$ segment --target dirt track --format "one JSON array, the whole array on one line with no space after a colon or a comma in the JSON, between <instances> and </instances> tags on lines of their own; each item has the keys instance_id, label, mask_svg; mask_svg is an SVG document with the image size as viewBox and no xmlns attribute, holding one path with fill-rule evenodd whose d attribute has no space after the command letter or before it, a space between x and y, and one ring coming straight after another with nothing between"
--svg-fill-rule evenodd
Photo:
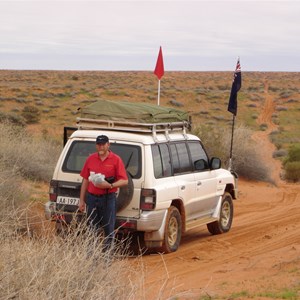
<instances>
[{"instance_id":1,"label":"dirt track","mask_svg":"<svg viewBox=\"0 0 300 300\"><path fill-rule=\"evenodd\" d=\"M146 286L150 286L147 292L147 299L166 299L177 294L178 299L200 299L201 296L222 297L229 300L231 293L240 293L239 299L248 299L251 295L256 299L266 299L257 295L274 292L277 297L286 288L291 291L295 286L300 287L300 185L283 183L280 178L280 163L272 158L272 154L276 147L269 142L268 134L277 127L270 121L275 107L272 97L268 93L268 85L266 81L265 86L265 102L258 120L259 124L268 124L268 130L255 133L253 138L260 143L263 155L272 169L275 185L258 182L247 182L240 179L239 188L239 198L235 203L235 215L232 229L229 233L211 237L206 228L190 231L184 236L178 251L167 255L150 255L142 257L146 270ZM298 295L300 300L300 291Z\"/></svg>"}]
</instances>

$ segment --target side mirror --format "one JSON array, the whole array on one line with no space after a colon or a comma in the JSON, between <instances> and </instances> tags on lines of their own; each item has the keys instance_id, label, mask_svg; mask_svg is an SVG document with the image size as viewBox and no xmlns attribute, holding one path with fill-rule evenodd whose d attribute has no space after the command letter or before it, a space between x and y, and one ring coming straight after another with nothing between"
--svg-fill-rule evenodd
<instances>
[{"instance_id":1,"label":"side mirror","mask_svg":"<svg viewBox=\"0 0 300 300\"><path fill-rule=\"evenodd\" d=\"M221 169L219 168L221 168L221 160L219 158L215 157L213 157L210 162L210 166L211 170Z\"/></svg>"}]
</instances>

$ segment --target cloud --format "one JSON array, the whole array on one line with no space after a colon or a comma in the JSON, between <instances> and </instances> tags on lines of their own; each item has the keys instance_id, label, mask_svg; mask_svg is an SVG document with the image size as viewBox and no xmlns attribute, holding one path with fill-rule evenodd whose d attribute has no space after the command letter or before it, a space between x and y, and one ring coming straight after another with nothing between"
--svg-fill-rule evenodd
<instances>
[{"instance_id":1,"label":"cloud","mask_svg":"<svg viewBox=\"0 0 300 300\"><path fill-rule=\"evenodd\" d=\"M268 56L276 58L273 62L264 68L273 68L277 57L286 57L286 66L290 65L289 57L299 59L300 45L297 41L300 31L299 18L297 14L300 10L300 3L293 1L128 1L2 1L0 13L0 50L2 65L7 67L16 65L11 59L15 56L22 69L22 56L25 66L36 65L38 59L41 68L50 68L56 60L55 68L66 67L63 57L70 67L87 69L91 64L91 59L97 59L93 66L100 68L112 66L117 68L116 62L131 69L149 69L155 62L159 46L162 45L165 59L170 62L169 68L196 69L203 70L203 60L207 66L215 67L215 61L218 61L220 70L228 67L227 59L235 60L238 55L252 61L260 61ZM198 63L192 63L192 58L197 58ZM129 63L122 63L126 58Z\"/></svg>"}]
</instances>

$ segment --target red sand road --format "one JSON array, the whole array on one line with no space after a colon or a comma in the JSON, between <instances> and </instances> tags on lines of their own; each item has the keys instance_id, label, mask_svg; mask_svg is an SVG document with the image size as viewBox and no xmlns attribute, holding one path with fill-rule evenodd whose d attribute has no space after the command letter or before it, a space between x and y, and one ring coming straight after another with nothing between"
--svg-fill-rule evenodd
<instances>
[{"instance_id":1,"label":"red sand road","mask_svg":"<svg viewBox=\"0 0 300 300\"><path fill-rule=\"evenodd\" d=\"M156 255L143 256L143 261L147 271L146 280L151 286L155 285L161 288L164 284L162 299L166 299L171 295L177 295L183 291L182 298L194 299L202 295L229 295L234 292L248 291L249 294L280 290L286 287L291 288L300 282L300 185L287 184L277 187L264 183L253 183L240 181L240 198L235 203L235 214L233 226L229 233L211 237L206 228L190 231L183 239L178 252L162 256ZM149 299L156 299L160 291L152 289L149 293Z\"/></svg>"}]
</instances>

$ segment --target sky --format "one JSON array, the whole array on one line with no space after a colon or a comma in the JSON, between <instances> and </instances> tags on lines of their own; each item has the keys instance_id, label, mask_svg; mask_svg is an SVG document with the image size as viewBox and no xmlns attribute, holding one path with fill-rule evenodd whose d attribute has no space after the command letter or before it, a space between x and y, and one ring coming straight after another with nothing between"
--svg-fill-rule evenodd
<instances>
[{"instance_id":1,"label":"sky","mask_svg":"<svg viewBox=\"0 0 300 300\"><path fill-rule=\"evenodd\" d=\"M0 69L45 70L67 70L154 71L160 45L162 49L165 71L233 71L239 56L242 71L300 71L300 1L247 1L243 0L235 1L200 1L178 1L174 0L164 1L124 1L104 0L84 1L39 0L33 1L0 0Z\"/></svg>"}]
</instances>

